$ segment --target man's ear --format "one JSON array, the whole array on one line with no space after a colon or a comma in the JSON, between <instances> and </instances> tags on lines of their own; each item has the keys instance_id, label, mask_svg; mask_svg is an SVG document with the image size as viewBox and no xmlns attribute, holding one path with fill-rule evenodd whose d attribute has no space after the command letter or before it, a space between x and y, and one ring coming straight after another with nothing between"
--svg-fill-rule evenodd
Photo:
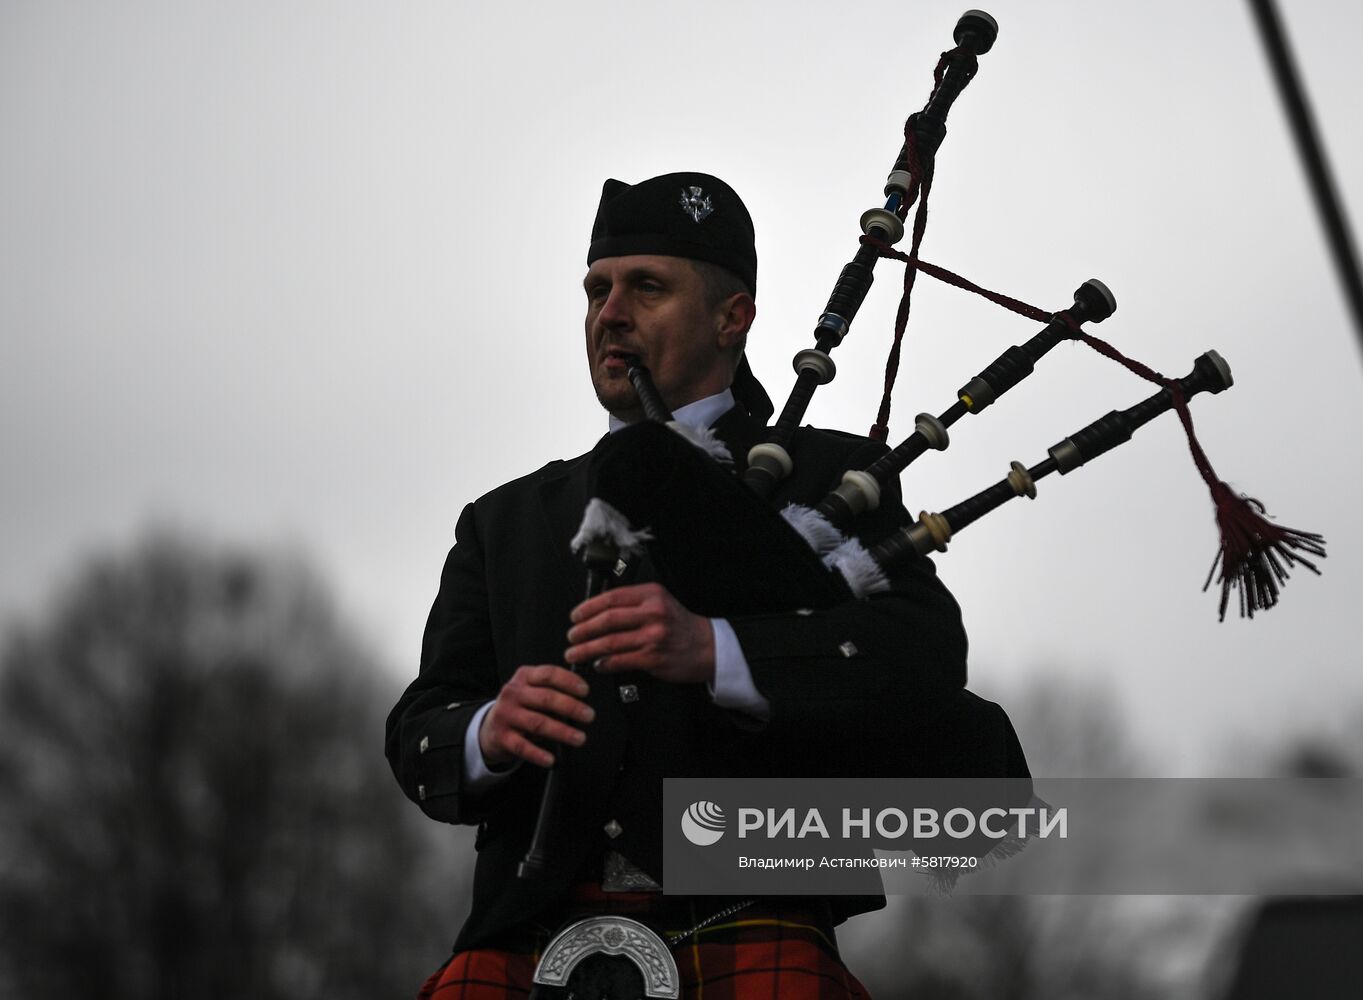
<instances>
[{"instance_id":1,"label":"man's ear","mask_svg":"<svg viewBox=\"0 0 1363 1000\"><path fill-rule=\"evenodd\" d=\"M717 345L722 348L732 348L742 344L755 318L756 308L752 296L745 292L739 292L724 300L716 310L716 325Z\"/></svg>"}]
</instances>

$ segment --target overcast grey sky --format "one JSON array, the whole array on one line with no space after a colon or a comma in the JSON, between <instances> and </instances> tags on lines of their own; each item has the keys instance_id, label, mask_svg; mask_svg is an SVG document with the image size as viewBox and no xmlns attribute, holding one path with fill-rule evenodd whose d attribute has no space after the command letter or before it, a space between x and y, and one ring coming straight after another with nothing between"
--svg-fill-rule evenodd
<instances>
[{"instance_id":1,"label":"overcast grey sky","mask_svg":"<svg viewBox=\"0 0 1363 1000\"><path fill-rule=\"evenodd\" d=\"M876 202L906 115L921 106L963 3L646 3L10 3L0 7L0 433L0 616L33 612L89 546L118 544L151 521L170 522L211 539L300 546L315 556L401 680L415 671L421 628L461 505L500 482L590 446L605 422L587 386L579 324L586 238L602 180L697 168L724 176L743 194L757 222L761 283L752 361L779 403L837 272L855 249L857 215ZM1254 766L1239 750L1285 733L1337 729L1363 706L1357 619L1362 365L1248 11L1242 2L1003 2L992 4L1001 37L954 111L939 163L924 258L1052 310L1095 275L1114 289L1120 310L1096 332L1168 375L1184 375L1196 354L1215 346L1234 368L1236 388L1193 407L1199 433L1221 477L1261 498L1282 522L1328 536L1324 577L1295 573L1280 607L1252 622L1216 622L1214 595L1198 592L1217 542L1210 505L1174 419L1164 418L1115 454L964 532L937 566L966 609L975 689L1003 700L1038 672L1058 671L1110 687L1166 774ZM1110 409L1132 405L1151 387L1077 345L1056 350L1034 377L904 476L910 508L943 509ZM919 280L891 432L902 438L918 410L943 411L959 385L1036 325L926 278ZM1362 67L1355 48L1363 13L1355 2L1281 2L1352 218L1363 201ZM809 421L863 431L873 417L900 272L885 265Z\"/></svg>"}]
</instances>

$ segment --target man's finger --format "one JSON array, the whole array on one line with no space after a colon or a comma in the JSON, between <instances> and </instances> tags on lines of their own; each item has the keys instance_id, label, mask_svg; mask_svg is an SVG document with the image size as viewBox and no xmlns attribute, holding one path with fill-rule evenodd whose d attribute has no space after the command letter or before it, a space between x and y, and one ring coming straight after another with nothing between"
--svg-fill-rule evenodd
<instances>
[{"instance_id":1,"label":"man's finger","mask_svg":"<svg viewBox=\"0 0 1363 1000\"><path fill-rule=\"evenodd\" d=\"M586 698L590 689L586 680L570 670L554 665L521 666L507 686L514 688L519 684L526 689L535 688L552 688L578 698Z\"/></svg>"},{"instance_id":2,"label":"man's finger","mask_svg":"<svg viewBox=\"0 0 1363 1000\"><path fill-rule=\"evenodd\" d=\"M518 758L531 764L545 768L550 768L555 764L555 758L551 753L537 745L527 738L519 734L511 734L504 746L507 752Z\"/></svg>"},{"instance_id":3,"label":"man's finger","mask_svg":"<svg viewBox=\"0 0 1363 1000\"><path fill-rule=\"evenodd\" d=\"M609 589L600 594L586 600L575 607L570 615L570 621L576 623L585 620L610 608L627 606L639 604L647 595L660 588L657 583L631 585Z\"/></svg>"},{"instance_id":4,"label":"man's finger","mask_svg":"<svg viewBox=\"0 0 1363 1000\"><path fill-rule=\"evenodd\" d=\"M523 709L513 714L508 727L522 736L534 737L536 741L550 741L578 746L586 742L586 736L584 732L554 717Z\"/></svg>"},{"instance_id":5,"label":"man's finger","mask_svg":"<svg viewBox=\"0 0 1363 1000\"><path fill-rule=\"evenodd\" d=\"M611 633L630 631L639 627L650 618L639 604L627 607L608 608L573 625L567 635L569 643L578 643Z\"/></svg>"},{"instance_id":6,"label":"man's finger","mask_svg":"<svg viewBox=\"0 0 1363 1000\"><path fill-rule=\"evenodd\" d=\"M552 766L554 756L540 742L573 746L582 746L588 740L584 732L554 718L525 710L514 710L508 719L489 723L488 742L496 758L508 754L541 766Z\"/></svg>"},{"instance_id":7,"label":"man's finger","mask_svg":"<svg viewBox=\"0 0 1363 1000\"><path fill-rule=\"evenodd\" d=\"M612 632L591 640L571 645L565 652L565 660L570 663L581 663L590 662L606 656L628 652L639 648L642 644L642 634L638 629L627 632Z\"/></svg>"},{"instance_id":8,"label":"man's finger","mask_svg":"<svg viewBox=\"0 0 1363 1000\"><path fill-rule=\"evenodd\" d=\"M517 703L526 708L587 724L593 721L596 713L592 707L576 697L552 689L541 687L526 688ZM585 686L586 682L581 678L576 678Z\"/></svg>"}]
</instances>

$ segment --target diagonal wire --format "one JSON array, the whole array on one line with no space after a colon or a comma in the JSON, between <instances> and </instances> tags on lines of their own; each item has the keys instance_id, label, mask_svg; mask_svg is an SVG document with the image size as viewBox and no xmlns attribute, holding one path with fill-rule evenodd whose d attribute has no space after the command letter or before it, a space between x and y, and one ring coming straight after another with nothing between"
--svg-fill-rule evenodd
<instances>
[{"instance_id":1,"label":"diagonal wire","mask_svg":"<svg viewBox=\"0 0 1363 1000\"><path fill-rule=\"evenodd\" d=\"M1249 0L1294 137L1340 281L1343 287L1361 349L1363 349L1363 281L1350 231L1291 51L1273 0Z\"/></svg>"}]
</instances>

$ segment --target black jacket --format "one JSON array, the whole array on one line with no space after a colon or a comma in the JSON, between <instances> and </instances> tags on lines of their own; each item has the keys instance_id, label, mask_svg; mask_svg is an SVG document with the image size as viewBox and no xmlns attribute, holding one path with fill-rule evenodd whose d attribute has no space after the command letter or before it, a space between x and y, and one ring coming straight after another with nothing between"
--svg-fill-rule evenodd
<instances>
[{"instance_id":1,"label":"black jacket","mask_svg":"<svg viewBox=\"0 0 1363 1000\"><path fill-rule=\"evenodd\" d=\"M555 855L563 860L544 883L523 883L514 874L531 836L546 772L527 765L485 795L461 794L464 735L470 720L521 664L562 663L569 612L583 598L584 570L568 549L588 498L589 455L548 466L491 492L463 510L424 635L420 672L393 709L387 727L387 755L404 792L435 820L479 825L473 908L455 947L475 947L541 914L597 863L608 843L661 882L662 778L670 776L895 776L1015 772L1022 756L1002 711L964 692L967 644L957 605L925 559L893 573L891 593L814 611L799 608L729 617L758 688L772 705L771 720L759 730L714 705L703 685L672 685L641 675L592 675L589 701L598 713L583 749L573 752L572 789ZM866 466L884 447L861 437L804 428L791 448L796 470L774 498L778 507L789 500L815 504L847 468ZM762 430L736 406L714 428L739 461ZM873 541L910 519L892 489L877 512L865 516L859 533ZM842 898L833 907L839 918L884 904L879 896ZM638 686L639 700L624 704L616 689L625 682ZM624 583L650 578L647 562L631 569ZM609 842L602 828L613 818L623 832Z\"/></svg>"}]
</instances>

